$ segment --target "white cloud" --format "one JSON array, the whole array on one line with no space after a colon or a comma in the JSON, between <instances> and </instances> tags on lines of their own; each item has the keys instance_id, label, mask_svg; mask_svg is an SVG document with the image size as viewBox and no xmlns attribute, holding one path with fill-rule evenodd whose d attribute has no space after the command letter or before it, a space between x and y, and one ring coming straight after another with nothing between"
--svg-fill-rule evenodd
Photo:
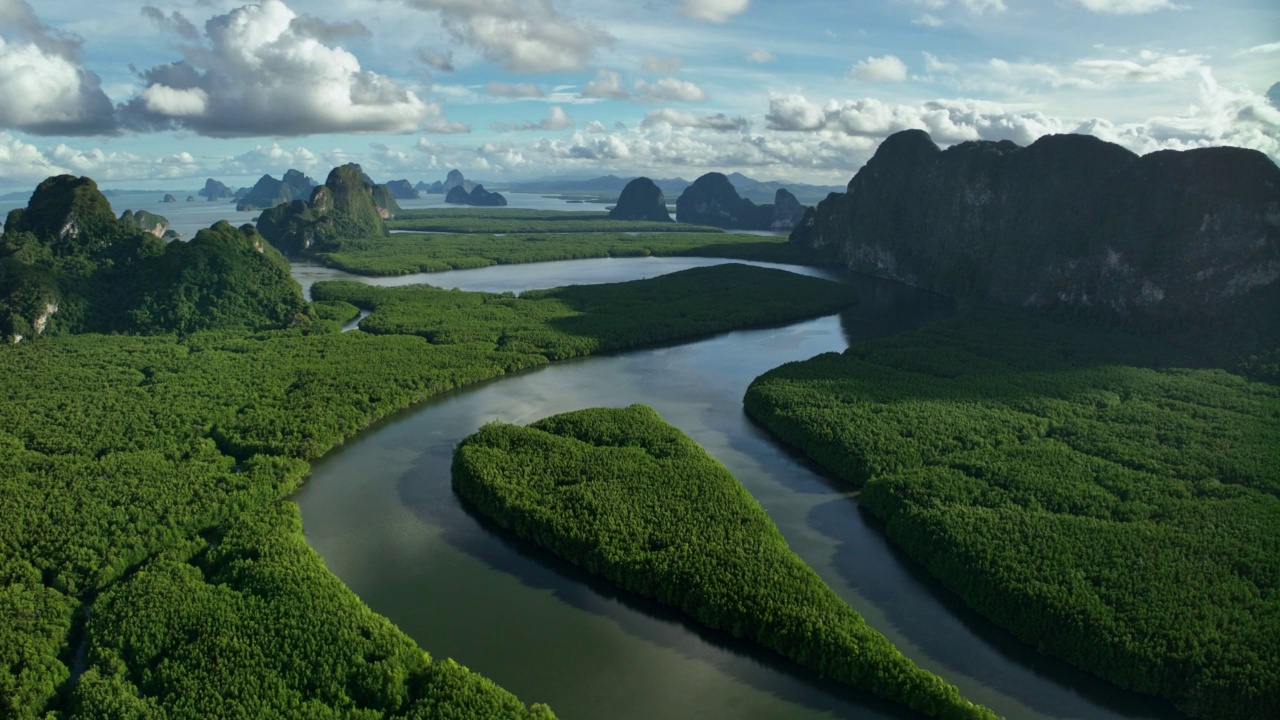
<instances>
[{"instance_id":1,"label":"white cloud","mask_svg":"<svg viewBox=\"0 0 1280 720\"><path fill-rule=\"evenodd\" d=\"M1074 0L1088 10L1096 13L1117 14L1143 14L1162 10L1175 9L1179 7L1170 0Z\"/></svg>"},{"instance_id":2,"label":"white cloud","mask_svg":"<svg viewBox=\"0 0 1280 720\"><path fill-rule=\"evenodd\" d=\"M1270 105L1276 109L1280 109L1280 81L1270 86L1265 96Z\"/></svg>"},{"instance_id":3,"label":"white cloud","mask_svg":"<svg viewBox=\"0 0 1280 720\"><path fill-rule=\"evenodd\" d=\"M486 91L491 95L497 97L524 99L545 97L544 92L535 84L524 83L520 84L514 84L491 82L486 87Z\"/></svg>"},{"instance_id":4,"label":"white cloud","mask_svg":"<svg viewBox=\"0 0 1280 720\"><path fill-rule=\"evenodd\" d=\"M185 61L157 66L142 73L146 90L122 107L123 119L136 129L183 128L214 137L289 136L336 132L406 132L420 128L427 120L438 117L440 111L391 78L362 70L358 58L340 47L327 46L318 35L354 31L345 25L333 25L298 15L280 0L265 0L210 19L205 25L206 45L187 49Z\"/></svg>"},{"instance_id":5,"label":"white cloud","mask_svg":"<svg viewBox=\"0 0 1280 720\"><path fill-rule=\"evenodd\" d=\"M584 88L581 94L582 98L613 99L624 99L630 97L629 91L623 86L620 74L614 71L606 70L599 70L595 79L589 82Z\"/></svg>"},{"instance_id":6,"label":"white cloud","mask_svg":"<svg viewBox=\"0 0 1280 720\"><path fill-rule=\"evenodd\" d=\"M821 106L810 102L803 96L794 94L782 96L774 96L770 98L770 108L765 117L768 127L775 130L800 132L823 129L827 123L826 115Z\"/></svg>"},{"instance_id":7,"label":"white cloud","mask_svg":"<svg viewBox=\"0 0 1280 720\"><path fill-rule=\"evenodd\" d=\"M28 3L22 0L0 0L0 29L6 36L0 36L0 127L16 129L39 135L110 134L115 132L114 107L102 89L98 76L84 68L79 57L81 41L78 37L50 29L41 23Z\"/></svg>"},{"instance_id":8,"label":"white cloud","mask_svg":"<svg viewBox=\"0 0 1280 720\"><path fill-rule=\"evenodd\" d=\"M882 57L870 57L853 65L850 69L849 74L856 79L868 82L904 82L907 78L907 67L899 58L893 55L886 55Z\"/></svg>"},{"instance_id":9,"label":"white cloud","mask_svg":"<svg viewBox=\"0 0 1280 720\"><path fill-rule=\"evenodd\" d=\"M766 64L776 61L776 56L772 53L763 49L755 49L748 53L744 58L749 62L760 64Z\"/></svg>"},{"instance_id":10,"label":"white cloud","mask_svg":"<svg viewBox=\"0 0 1280 720\"><path fill-rule=\"evenodd\" d=\"M1280 42L1274 42L1255 46L1248 48L1237 53L1238 55L1280 53Z\"/></svg>"},{"instance_id":11,"label":"white cloud","mask_svg":"<svg viewBox=\"0 0 1280 720\"><path fill-rule=\"evenodd\" d=\"M487 61L504 65L507 69L516 72L548 72L580 70L593 58L599 49L612 43L614 39L606 32L584 21L567 18L558 11L550 0L405 0L412 6L424 10L438 12L445 28L456 40L479 49Z\"/></svg>"},{"instance_id":12,"label":"white cloud","mask_svg":"<svg viewBox=\"0 0 1280 720\"><path fill-rule=\"evenodd\" d=\"M647 128L664 125L679 128L695 128L723 132L743 131L749 128L750 124L746 118L740 116L731 117L723 113L700 115L668 108L652 111L646 114L641 126Z\"/></svg>"},{"instance_id":13,"label":"white cloud","mask_svg":"<svg viewBox=\"0 0 1280 720\"><path fill-rule=\"evenodd\" d=\"M425 116L420 128L425 132L437 134L463 134L471 132L471 127L465 123L449 120L443 116L439 103L428 103L425 109Z\"/></svg>"},{"instance_id":14,"label":"white cloud","mask_svg":"<svg viewBox=\"0 0 1280 720\"><path fill-rule=\"evenodd\" d=\"M546 117L537 122L528 122L517 124L511 124L503 122L494 122L492 128L496 131L502 132L543 130L550 131L564 130L574 126L575 122L561 106L551 106Z\"/></svg>"},{"instance_id":15,"label":"white cloud","mask_svg":"<svg viewBox=\"0 0 1280 720\"><path fill-rule=\"evenodd\" d=\"M706 92L695 83L674 78L666 77L650 83L643 80L635 81L635 88L638 97L643 100L655 102L675 101L682 102L700 102L706 100L707 96Z\"/></svg>"},{"instance_id":16,"label":"white cloud","mask_svg":"<svg viewBox=\"0 0 1280 720\"><path fill-rule=\"evenodd\" d=\"M942 20L933 14L925 13L910 22L914 24L932 28L936 28L940 27L944 24Z\"/></svg>"},{"instance_id":17,"label":"white cloud","mask_svg":"<svg viewBox=\"0 0 1280 720\"><path fill-rule=\"evenodd\" d=\"M725 22L734 16L743 12L749 7L750 0L684 0L681 10L682 15L692 18L717 23Z\"/></svg>"},{"instance_id":18,"label":"white cloud","mask_svg":"<svg viewBox=\"0 0 1280 720\"><path fill-rule=\"evenodd\" d=\"M1157 56L1145 52L1138 60L1088 59L1075 62L1072 66L1087 74L1107 82L1165 82L1181 79L1196 74L1204 65L1205 57L1194 55L1179 55Z\"/></svg>"},{"instance_id":19,"label":"white cloud","mask_svg":"<svg viewBox=\"0 0 1280 720\"><path fill-rule=\"evenodd\" d=\"M959 71L958 65L942 61L932 54L928 52L924 52L925 66L927 71L931 73L938 72L936 73L952 74Z\"/></svg>"}]
</instances>

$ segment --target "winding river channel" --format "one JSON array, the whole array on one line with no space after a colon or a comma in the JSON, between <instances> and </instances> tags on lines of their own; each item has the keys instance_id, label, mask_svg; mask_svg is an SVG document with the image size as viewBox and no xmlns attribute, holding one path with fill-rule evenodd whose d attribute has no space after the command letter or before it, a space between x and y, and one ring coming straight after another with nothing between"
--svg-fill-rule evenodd
<instances>
[{"instance_id":1,"label":"winding river channel","mask_svg":"<svg viewBox=\"0 0 1280 720\"><path fill-rule=\"evenodd\" d=\"M391 620L437 657L452 657L531 702L547 702L564 720L683 718L914 718L914 714L817 678L787 662L724 635L695 627L676 613L618 592L547 554L512 543L460 504L449 483L452 446L490 420L524 423L583 407L647 403L723 462L759 500L792 546L827 583L913 660L957 685L965 696L1009 718L1179 718L1160 702L1122 691L1039 654L968 610L888 544L849 488L786 450L745 417L741 401L749 381L773 367L930 322L951 312L944 298L889 282L805 268L786 269L856 284L863 302L849 313L779 327L733 332L692 342L562 362L455 391L379 423L314 464L311 478L293 499L301 506L307 539L334 572L374 610ZM421 282L470 290L504 291L635 279L723 261L685 258L632 258L546 263L370 280L379 284ZM294 266L300 282L357 277L311 265Z\"/></svg>"}]
</instances>

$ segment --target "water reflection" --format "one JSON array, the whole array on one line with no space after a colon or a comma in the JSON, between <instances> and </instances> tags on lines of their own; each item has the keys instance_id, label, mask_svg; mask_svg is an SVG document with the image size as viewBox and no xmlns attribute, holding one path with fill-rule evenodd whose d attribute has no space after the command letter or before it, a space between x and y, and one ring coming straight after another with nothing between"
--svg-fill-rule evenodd
<instances>
[{"instance_id":1,"label":"water reflection","mask_svg":"<svg viewBox=\"0 0 1280 720\"><path fill-rule=\"evenodd\" d=\"M691 343L558 363L450 393L388 420L315 465L312 479L297 496L309 540L336 574L368 603L437 655L452 656L530 701L546 701L564 718L872 718L910 716L871 698L812 678L792 665L714 632L692 626L681 616L618 592L556 559L508 541L465 510L450 489L449 470L453 444L490 420L524 423L580 407L648 403L724 463L763 505L794 549L843 597L914 660L958 685L966 696L1010 718L1176 718L1159 703L1124 692L1035 653L962 606L890 547L846 487L779 445L741 413L741 396L752 379L773 367L928 322L951 312L947 300L909 287L851 276L865 301L849 313L783 327L730 333ZM561 284L572 268L550 269L541 264L468 271L476 277L499 270L513 271L507 289ZM572 262L573 267L598 262L615 269L634 262L644 272L653 258Z\"/></svg>"}]
</instances>

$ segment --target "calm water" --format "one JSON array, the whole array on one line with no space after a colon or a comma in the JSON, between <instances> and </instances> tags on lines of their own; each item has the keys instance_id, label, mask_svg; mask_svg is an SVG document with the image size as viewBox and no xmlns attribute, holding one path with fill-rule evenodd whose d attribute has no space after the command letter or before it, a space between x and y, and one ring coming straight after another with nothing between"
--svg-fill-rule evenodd
<instances>
[{"instance_id":1,"label":"calm water","mask_svg":"<svg viewBox=\"0 0 1280 720\"><path fill-rule=\"evenodd\" d=\"M117 217L126 210L144 210L161 215L169 220L172 228L182 234L182 239L189 240L200 230L224 219L236 226L255 221L261 211L236 212L235 203L226 201L210 202L197 195L194 189L190 191L172 193L179 202L163 203L163 193L124 193L108 198ZM567 203L561 200L528 194L514 193L507 195L509 206L514 208L580 211L599 210L588 205ZM445 205L442 195L426 196L418 200L402 200L396 202L405 209L445 207L454 208L459 206ZM11 209L26 207L27 198L19 200L0 200L0 223ZM185 202L187 196L195 196L195 202Z\"/></svg>"},{"instance_id":2,"label":"calm water","mask_svg":"<svg viewBox=\"0 0 1280 720\"><path fill-rule=\"evenodd\" d=\"M1177 718L1154 701L1120 691L1057 662L1046 660L966 610L890 548L847 489L780 447L744 417L740 405L747 383L770 368L943 317L949 310L943 299L893 283L851 278L865 299L852 313L775 328L731 333L680 345L569 361L499 379L444 396L385 421L315 464L311 479L297 495L309 541L336 574L378 612L388 617L436 656L452 657L532 702L548 702L561 718L901 718L911 714L847 689L812 678L807 671L717 633L700 630L673 613L617 592L548 555L511 543L462 506L450 488L449 468L453 445L489 420L526 423L560 412L592 406L651 405L729 467L763 505L793 547L832 587L913 660L961 687L962 693L1010 718ZM434 284L512 290L649 276L654 258L502 266L454 275L477 279Z\"/></svg>"}]
</instances>

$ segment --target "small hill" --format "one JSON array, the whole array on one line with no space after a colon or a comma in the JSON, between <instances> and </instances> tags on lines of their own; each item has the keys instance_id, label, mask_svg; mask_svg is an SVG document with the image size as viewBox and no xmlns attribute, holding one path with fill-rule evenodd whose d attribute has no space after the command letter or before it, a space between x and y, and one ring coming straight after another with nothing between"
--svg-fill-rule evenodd
<instances>
[{"instance_id":1,"label":"small hill","mask_svg":"<svg viewBox=\"0 0 1280 720\"><path fill-rule=\"evenodd\" d=\"M729 229L758 230L785 230L793 228L803 217L803 208L792 194L782 188L775 192L775 204L757 205L753 202L740 196L730 177L713 171L700 177L681 194L677 201L677 218L680 222L714 226Z\"/></svg>"},{"instance_id":2,"label":"small hill","mask_svg":"<svg viewBox=\"0 0 1280 720\"><path fill-rule=\"evenodd\" d=\"M236 211L264 210L297 200L309 198L317 183L299 171L290 169L279 181L269 175L264 175L247 194L237 201Z\"/></svg>"},{"instance_id":3,"label":"small hill","mask_svg":"<svg viewBox=\"0 0 1280 720\"><path fill-rule=\"evenodd\" d=\"M504 206L508 204L506 198L499 193L487 191L482 185L475 185L470 192L465 191L463 185L456 185L447 193L445 203L489 207Z\"/></svg>"},{"instance_id":4,"label":"small hill","mask_svg":"<svg viewBox=\"0 0 1280 720\"><path fill-rule=\"evenodd\" d=\"M38 186L26 208L11 212L0 240L0 336L12 344L50 333L108 332L157 333L233 327L256 329L283 327L310 319L310 311L281 257L254 234L222 223L200 234L190 243L163 243L167 219L149 212L127 212L115 219L109 203L91 179L64 175L47 179Z\"/></svg>"},{"instance_id":5,"label":"small hill","mask_svg":"<svg viewBox=\"0 0 1280 720\"><path fill-rule=\"evenodd\" d=\"M235 194L228 186L212 178L208 178L203 189L198 191L198 195L205 198L211 202L229 199L233 198Z\"/></svg>"},{"instance_id":6,"label":"small hill","mask_svg":"<svg viewBox=\"0 0 1280 720\"><path fill-rule=\"evenodd\" d=\"M294 254L324 247L338 240L382 236L387 234L384 221L399 210L389 190L384 186L371 184L357 163L333 168L324 185L314 189L309 200L299 200L264 211L258 221L258 230L268 242L285 254Z\"/></svg>"},{"instance_id":7,"label":"small hill","mask_svg":"<svg viewBox=\"0 0 1280 720\"><path fill-rule=\"evenodd\" d=\"M421 193L406 179L389 181L385 185L394 199L420 199Z\"/></svg>"},{"instance_id":8,"label":"small hill","mask_svg":"<svg viewBox=\"0 0 1280 720\"><path fill-rule=\"evenodd\" d=\"M623 189L616 205L609 213L609 218L621 220L645 220L667 222L673 222L667 209L665 196L660 188L649 178L641 177L629 182Z\"/></svg>"}]
</instances>

